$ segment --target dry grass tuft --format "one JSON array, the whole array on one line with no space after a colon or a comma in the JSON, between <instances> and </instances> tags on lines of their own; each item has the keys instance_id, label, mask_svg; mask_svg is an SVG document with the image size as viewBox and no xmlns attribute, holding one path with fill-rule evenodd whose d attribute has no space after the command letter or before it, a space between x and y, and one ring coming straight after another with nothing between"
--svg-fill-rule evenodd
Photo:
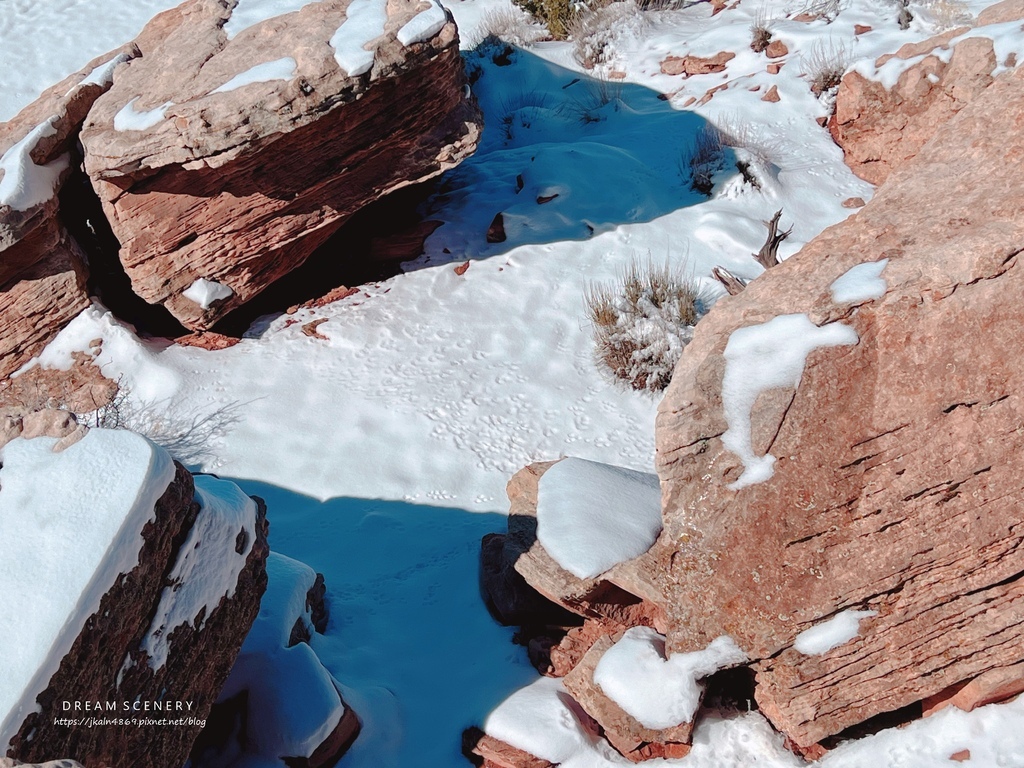
<instances>
[{"instance_id":1,"label":"dry grass tuft","mask_svg":"<svg viewBox=\"0 0 1024 768\"><path fill-rule=\"evenodd\" d=\"M639 391L658 392L667 386L684 347L692 337L693 327L705 311L706 298L695 282L667 265L660 267L633 261L617 285L590 285L585 294L587 314L592 326L598 364L616 381Z\"/></svg>"}]
</instances>

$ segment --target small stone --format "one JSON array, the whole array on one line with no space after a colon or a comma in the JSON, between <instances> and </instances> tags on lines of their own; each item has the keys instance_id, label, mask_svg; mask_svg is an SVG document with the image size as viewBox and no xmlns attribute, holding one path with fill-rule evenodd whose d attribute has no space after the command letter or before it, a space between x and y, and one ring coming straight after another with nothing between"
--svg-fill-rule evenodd
<instances>
[{"instance_id":1,"label":"small stone","mask_svg":"<svg viewBox=\"0 0 1024 768\"><path fill-rule=\"evenodd\" d=\"M763 95L761 100L767 102L776 103L780 101L780 96L776 85L772 85L768 92Z\"/></svg>"},{"instance_id":2,"label":"small stone","mask_svg":"<svg viewBox=\"0 0 1024 768\"><path fill-rule=\"evenodd\" d=\"M949 760L955 762L963 762L967 761L971 759L971 753L969 749L963 749L954 753L949 756Z\"/></svg>"},{"instance_id":3,"label":"small stone","mask_svg":"<svg viewBox=\"0 0 1024 768\"><path fill-rule=\"evenodd\" d=\"M766 56L770 59L781 58L789 53L788 47L780 40L775 40L771 41L765 50Z\"/></svg>"},{"instance_id":4,"label":"small stone","mask_svg":"<svg viewBox=\"0 0 1024 768\"><path fill-rule=\"evenodd\" d=\"M855 24L854 29L855 35L861 35L867 33L873 29L870 25Z\"/></svg>"},{"instance_id":5,"label":"small stone","mask_svg":"<svg viewBox=\"0 0 1024 768\"><path fill-rule=\"evenodd\" d=\"M455 267L454 270L455 274L461 276L465 274L471 264L468 260L463 263Z\"/></svg>"},{"instance_id":6,"label":"small stone","mask_svg":"<svg viewBox=\"0 0 1024 768\"><path fill-rule=\"evenodd\" d=\"M784 63L781 62L774 62L767 65L767 73L774 75L778 75Z\"/></svg>"},{"instance_id":7,"label":"small stone","mask_svg":"<svg viewBox=\"0 0 1024 768\"><path fill-rule=\"evenodd\" d=\"M866 204L862 197L851 197L846 199L841 203L842 207L850 209L863 207Z\"/></svg>"}]
</instances>

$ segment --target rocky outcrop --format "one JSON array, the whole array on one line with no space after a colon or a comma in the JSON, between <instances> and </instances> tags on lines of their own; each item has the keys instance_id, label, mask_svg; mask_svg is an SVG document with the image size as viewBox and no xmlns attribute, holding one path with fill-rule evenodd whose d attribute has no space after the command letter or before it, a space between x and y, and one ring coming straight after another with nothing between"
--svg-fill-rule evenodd
<instances>
[{"instance_id":1,"label":"rocky outcrop","mask_svg":"<svg viewBox=\"0 0 1024 768\"><path fill-rule=\"evenodd\" d=\"M895 53L882 56L875 62L879 79L870 79L854 69L844 76L837 94L835 112L828 125L834 139L844 150L846 162L857 175L874 184L881 184L889 174L915 155L942 125L991 85L994 75L1018 64L1012 60L997 60L993 42L982 29L974 36L950 42L968 30L962 27L918 43L907 43ZM1018 0L1008 0L988 9L979 18L979 27L1024 18L1024 8ZM891 72L900 72L893 86L888 88L883 81Z\"/></svg>"},{"instance_id":2,"label":"rocky outcrop","mask_svg":"<svg viewBox=\"0 0 1024 768\"><path fill-rule=\"evenodd\" d=\"M477 112L467 98L455 24L439 5L415 0L354 6L345 0L326 0L269 20L245 15L244 3L191 0L153 20L137 41L144 55L120 72L113 88L92 108L82 133L86 168L121 246L120 257L135 292L150 303L163 304L187 326L202 330L300 264L357 209L399 187L430 178L457 163L474 149L479 131ZM350 8L358 17L346 22Z\"/></svg>"},{"instance_id":3,"label":"rocky outcrop","mask_svg":"<svg viewBox=\"0 0 1024 768\"><path fill-rule=\"evenodd\" d=\"M131 44L94 60L82 69L52 87L10 121L0 124L0 338L0 377L7 377L48 343L62 327L89 303L85 288L85 263L81 252L58 218L58 190L80 161L75 144L83 120L96 99L110 87L113 68L139 54Z\"/></svg>"},{"instance_id":4,"label":"rocky outcrop","mask_svg":"<svg viewBox=\"0 0 1024 768\"><path fill-rule=\"evenodd\" d=\"M857 215L826 231L796 255L711 310L686 350L659 411L657 433L658 470L663 482L665 532L643 565L663 596L671 652L692 651L727 633L756 661L758 702L771 721L802 747L877 714L918 702L956 684L1024 659L1024 581L1024 532L1016 506L1022 495L1021 436L1023 366L1013 349L1024 329L1014 296L1024 285L1019 255L1024 247L1024 224L1013 214L1024 187L1012 158L1024 157L1024 138L1014 127L1024 112L1024 71L1001 77L942 127L913 159L892 175ZM722 390L728 367L726 347L735 331L799 313L821 328L846 326L860 341L810 352L796 388L768 389L750 404L750 461L769 453L777 459L771 479L734 490L745 462L722 442L726 429L744 429L741 416L725 417ZM806 655L793 646L798 634L850 609L875 611L859 624L859 633L820 655ZM884 296L837 302L829 287L858 263L883 261Z\"/></svg>"},{"instance_id":5,"label":"rocky outcrop","mask_svg":"<svg viewBox=\"0 0 1024 768\"><path fill-rule=\"evenodd\" d=\"M671 657L701 651L723 636L733 639L756 676L753 695L763 713L801 755L821 755L820 741L882 714L956 706L966 709L1012 697L1024 690L1024 525L1021 521L1024 363L1014 354L1024 329L1016 298L1024 288L1024 223L1014 214L1024 191L1016 161L1024 157L1024 136L1014 128L1024 114L1024 70L1002 75L950 120L882 185L863 209L713 308L697 328L659 408L656 443L662 491L662 532L651 550L596 577L643 599ZM614 621L645 623L622 613L612 617L592 609L588 591L552 566L539 544L524 542L515 566L531 587L589 619L548 650L547 674L561 676L579 726L634 760L686 751L686 725L670 735L644 730L601 691L592 671L618 635ZM510 482L510 538L517 519L529 520L543 466L533 465ZM468 732L469 750L490 765L525 766L534 758L493 739Z\"/></svg>"},{"instance_id":6,"label":"rocky outcrop","mask_svg":"<svg viewBox=\"0 0 1024 768\"><path fill-rule=\"evenodd\" d=\"M661 73L669 75L682 75L686 77L720 72L724 71L729 61L736 57L734 52L723 51L709 57L702 57L691 55L681 56L668 56L661 63Z\"/></svg>"},{"instance_id":7,"label":"rocky outcrop","mask_svg":"<svg viewBox=\"0 0 1024 768\"><path fill-rule=\"evenodd\" d=\"M3 747L8 757L38 763L62 754L89 766L183 765L255 618L266 583L267 525L264 503L244 497L234 485L201 477L203 491L197 491L192 475L180 465L172 465L161 449L152 447L154 473L166 464L172 477L143 522L136 557L116 548L106 555L136 563L110 580L95 609L76 630L78 634L37 691L25 690L38 707L8 732L15 734ZM115 446L145 446L142 438L100 429L89 432L59 412L44 412L23 417L23 435L41 433L62 438L53 449L77 454L68 466L101 466L82 455ZM90 717L151 719L153 724L87 726L67 720ZM225 568L230 562L232 582L219 596L210 582L213 562ZM94 478L81 478L82 493L98 487ZM10 467L5 453L3 489L8 490ZM236 528L237 519L223 511L231 503L243 522ZM182 719L173 726L156 722L165 718ZM4 643L17 642L17 630L12 638L5 629ZM191 589L180 589L192 579L203 579ZM101 710L84 712L85 701ZM206 592L207 604L193 603ZM229 541L233 551L224 551L222 543ZM98 498L96 504L116 503ZM110 570L102 564L96 574Z\"/></svg>"}]
</instances>

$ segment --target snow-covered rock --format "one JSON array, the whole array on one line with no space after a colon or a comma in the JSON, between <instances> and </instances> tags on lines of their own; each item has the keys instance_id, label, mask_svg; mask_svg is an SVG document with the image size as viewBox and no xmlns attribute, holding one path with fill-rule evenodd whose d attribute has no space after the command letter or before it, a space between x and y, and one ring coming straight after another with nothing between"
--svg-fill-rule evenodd
<instances>
[{"instance_id":1,"label":"snow-covered rock","mask_svg":"<svg viewBox=\"0 0 1024 768\"><path fill-rule=\"evenodd\" d=\"M120 257L136 293L151 304L163 304L185 325L201 331L299 265L356 211L394 188L429 178L455 165L476 147L479 117L466 92L455 24L439 5L424 11L419 0L326 0L311 3L242 1L236 4L190 0L154 19L136 38L147 54L119 71L112 89L91 111L82 134L86 168L121 247Z\"/></svg>"},{"instance_id":2,"label":"snow-covered rock","mask_svg":"<svg viewBox=\"0 0 1024 768\"><path fill-rule=\"evenodd\" d=\"M26 415L23 435L3 446L0 474L0 561L19 566L0 570L0 739L9 756L36 762L64 754L87 764L133 767L142 753L155 765L182 764L216 697L257 610L265 582L266 528L264 507L227 482L200 477L198 503L193 503L193 477L164 451L142 436L123 430L75 428L59 411ZM125 728L98 723L86 728L87 718L187 718L171 727ZM79 721L73 728L63 718Z\"/></svg>"}]
</instances>

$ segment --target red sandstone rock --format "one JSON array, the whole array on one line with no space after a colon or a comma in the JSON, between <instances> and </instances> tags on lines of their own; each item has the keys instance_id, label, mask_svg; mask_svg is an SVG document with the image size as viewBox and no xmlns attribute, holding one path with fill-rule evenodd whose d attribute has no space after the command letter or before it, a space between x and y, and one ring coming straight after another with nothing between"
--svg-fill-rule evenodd
<instances>
[{"instance_id":1,"label":"red sandstone rock","mask_svg":"<svg viewBox=\"0 0 1024 768\"><path fill-rule=\"evenodd\" d=\"M735 53L723 51L710 57L701 57L690 55L681 57L675 56L669 56L661 62L661 73L669 75L682 75L686 77L720 72L724 71L728 62L735 58Z\"/></svg>"},{"instance_id":2,"label":"red sandstone rock","mask_svg":"<svg viewBox=\"0 0 1024 768\"><path fill-rule=\"evenodd\" d=\"M655 730L644 727L604 693L594 682L593 675L600 659L619 637L606 635L598 639L577 665L564 679L564 686L584 711L600 725L608 742L625 757L635 763L654 758L677 758L685 756L689 751L689 745L694 723L685 723L663 730Z\"/></svg>"},{"instance_id":3,"label":"red sandstone rock","mask_svg":"<svg viewBox=\"0 0 1024 768\"><path fill-rule=\"evenodd\" d=\"M111 585L46 687L39 695L40 712L29 714L6 749L7 756L31 762L43 761L57 754L68 755L88 766L106 766L110 768L136 768L140 765L183 765L200 728L196 725L128 729L115 727L69 728L55 724L61 701L133 701L192 701L191 715L199 720L207 718L258 610L266 584L267 526L265 504L257 499L256 538L231 597L225 597L197 628L186 623L174 629L165 664L154 671L139 649L166 586L165 576L178 558L178 548L200 512L193 498L194 487L191 473L177 464L175 477L155 506L155 518L144 527L137 567ZM142 663L125 664L127 659Z\"/></svg>"},{"instance_id":4,"label":"red sandstone rock","mask_svg":"<svg viewBox=\"0 0 1024 768\"><path fill-rule=\"evenodd\" d=\"M0 287L0 376L6 377L18 369L52 340L59 330L90 304L85 288L85 274L80 250L64 229L53 218L48 218L45 225L35 231L55 229L52 246L41 258L10 281Z\"/></svg>"},{"instance_id":5,"label":"red sandstone rock","mask_svg":"<svg viewBox=\"0 0 1024 768\"><path fill-rule=\"evenodd\" d=\"M780 96L776 85L772 85L770 89L765 93L761 100L767 102L776 103L780 101Z\"/></svg>"},{"instance_id":6,"label":"red sandstone rock","mask_svg":"<svg viewBox=\"0 0 1024 768\"><path fill-rule=\"evenodd\" d=\"M768 64L766 69L769 74L777 75L781 70L784 63L776 62Z\"/></svg>"},{"instance_id":7,"label":"red sandstone rock","mask_svg":"<svg viewBox=\"0 0 1024 768\"><path fill-rule=\"evenodd\" d=\"M1017 428L1024 414L1024 362L1014 353L1024 328L1016 297L1024 290L1024 222L1015 213L1024 188L1017 160L1024 160L1024 135L1016 128L1024 112L1024 70L1001 77L938 130L913 158L894 173L857 215L825 231L798 253L711 309L687 347L659 409L656 443L664 506L664 532L650 552L633 562L633 579L657 586L666 615L669 652L693 651L726 633L754 660L761 711L798 745L807 746L880 713L898 709L995 669L1019 664L1024 656L1024 581L1024 533L1017 502L1024 494L1024 436ZM791 313L805 313L816 325L840 321L857 330L859 344L812 351L797 389L771 389L758 399L751 413L753 452L778 457L773 478L737 491L728 488L743 467L720 439L727 426L721 399L725 346L732 331ZM805 656L791 647L798 634L840 611L855 608L876 610L856 638L820 656ZM833 302L829 285L856 264L886 258L884 297L855 306Z\"/></svg>"},{"instance_id":8,"label":"red sandstone rock","mask_svg":"<svg viewBox=\"0 0 1024 768\"><path fill-rule=\"evenodd\" d=\"M781 58L789 53L788 47L780 40L775 39L767 47L765 51L766 56L771 59Z\"/></svg>"},{"instance_id":9,"label":"red sandstone rock","mask_svg":"<svg viewBox=\"0 0 1024 768\"><path fill-rule=\"evenodd\" d=\"M57 192L77 163L76 139L85 115L98 97L110 87L101 65L138 56L138 49L129 45L99 57L74 74L48 89L11 120L0 124L0 156L36 132L38 136L29 152L33 173L50 174L34 166L52 168L52 195L44 199L14 201L11 205L0 203L0 328L4 340L0 344L0 376L6 377L39 351L71 319L89 303L84 290L85 268L81 252L57 218L58 204ZM40 131L35 130L45 123L50 126Z\"/></svg>"},{"instance_id":10,"label":"red sandstone rock","mask_svg":"<svg viewBox=\"0 0 1024 768\"><path fill-rule=\"evenodd\" d=\"M658 626L660 620L660 610L642 597L641 585L634 580L629 562L620 563L594 579L580 579L561 568L547 553L536 539L536 513L538 482L541 476L555 462L541 462L530 465L519 472L508 482L508 495L511 503L504 549L505 560L535 589L546 598L570 611L586 618L593 618L625 627L641 624Z\"/></svg>"},{"instance_id":11,"label":"red sandstone rock","mask_svg":"<svg viewBox=\"0 0 1024 768\"><path fill-rule=\"evenodd\" d=\"M873 28L869 25L855 24L854 29L855 35L861 35L873 30Z\"/></svg>"},{"instance_id":12,"label":"red sandstone rock","mask_svg":"<svg viewBox=\"0 0 1024 768\"><path fill-rule=\"evenodd\" d=\"M462 751L470 760L484 768L556 768L553 764L546 760L536 757L485 734L479 729L474 727L466 730L463 735L462 744ZM479 763L482 758L483 762Z\"/></svg>"},{"instance_id":13,"label":"red sandstone rock","mask_svg":"<svg viewBox=\"0 0 1024 768\"><path fill-rule=\"evenodd\" d=\"M969 749L965 749L957 751L949 756L949 760L955 762L963 762L967 761L971 759L971 754Z\"/></svg>"},{"instance_id":14,"label":"red sandstone rock","mask_svg":"<svg viewBox=\"0 0 1024 768\"><path fill-rule=\"evenodd\" d=\"M875 184L881 183L891 172L916 154L941 126L988 87L997 64L992 41L985 37L967 38L956 45L947 65L934 53L948 48L949 41L957 34L964 32L963 27L919 43L903 45L897 53L880 57L876 63L881 65L894 58L906 60L918 56L926 57L907 69L899 78L894 88L887 91L881 83L868 80L855 71L844 76L837 95L835 113L829 124L833 138L844 150L846 162L857 175ZM1001 5L998 18L1024 13L1018 2Z\"/></svg>"},{"instance_id":15,"label":"red sandstone rock","mask_svg":"<svg viewBox=\"0 0 1024 768\"><path fill-rule=\"evenodd\" d=\"M355 211L397 187L429 178L456 164L474 149L479 134L478 113L465 95L456 28L450 18L429 40L402 45L396 34L423 9L417 0L389 2L384 36L378 38L371 69L352 77L337 62L329 41L344 21L349 0L326 0L248 28L229 40L222 28L231 6L217 0L190 0L154 19L137 39L144 56L122 68L112 89L94 104L82 133L86 168L121 246L120 257L136 293L149 302L163 304L188 327L202 330L297 266ZM255 64L292 57L295 76L216 92ZM201 277L230 288L233 293L204 309L182 294ZM126 115L147 113L152 121L122 123Z\"/></svg>"},{"instance_id":16,"label":"red sandstone rock","mask_svg":"<svg viewBox=\"0 0 1024 768\"><path fill-rule=\"evenodd\" d=\"M862 197L851 197L843 200L841 204L843 208L853 209L862 207L866 204Z\"/></svg>"},{"instance_id":17,"label":"red sandstone rock","mask_svg":"<svg viewBox=\"0 0 1024 768\"><path fill-rule=\"evenodd\" d=\"M1007 667L993 669L966 683L957 685L925 700L923 704L923 714L928 716L949 706L954 706L964 711L971 711L978 707L1007 700L1024 692L1024 662Z\"/></svg>"}]
</instances>

